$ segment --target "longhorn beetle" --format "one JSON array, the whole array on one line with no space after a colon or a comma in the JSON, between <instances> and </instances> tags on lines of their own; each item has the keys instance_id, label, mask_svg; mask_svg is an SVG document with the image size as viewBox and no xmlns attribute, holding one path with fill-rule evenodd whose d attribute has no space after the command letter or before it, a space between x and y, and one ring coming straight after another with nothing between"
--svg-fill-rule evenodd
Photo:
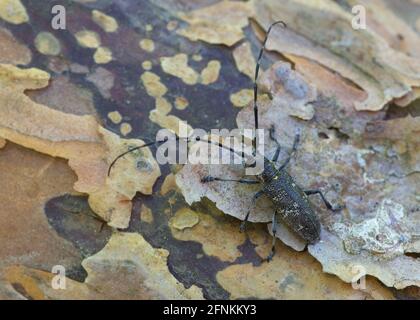
<instances>
[{"instance_id":1,"label":"longhorn beetle","mask_svg":"<svg viewBox=\"0 0 420 320\"><path fill-rule=\"evenodd\" d=\"M312 208L307 195L318 194L328 209L332 211L342 210L345 206L338 206L335 208L328 202L320 190L304 190L298 186L285 169L296 150L300 136L296 133L292 149L284 162L278 168L276 164L278 160L280 152L280 145L274 138L274 127L270 129L270 138L275 141L277 147L274 156L271 160L264 157L264 169L260 174L256 175L257 179L241 179L237 180L220 178L211 176L206 176L201 179L201 183L209 183L215 181L234 182L248 184L261 184L262 188L253 196L252 200L253 206L262 195L266 195L273 203L276 209L272 217L272 232L273 236L271 252L265 260L270 261L273 257L275 253L276 229L276 219L278 215L289 227L306 241L312 244L319 240L321 227L319 219ZM253 105L255 129L258 130L258 86L257 82L261 62L268 37L272 28L276 25L281 24L285 29L286 25L283 21L277 21L270 25L268 29L258 56L255 70L254 85L254 94ZM108 176L112 167L118 159L131 152L138 149L149 146L162 144L168 140L166 139L159 141L146 143L143 145L130 149L117 157L111 164L109 168ZM211 144L215 144L232 152L237 154L236 151L220 143L202 139L196 136L196 141L202 141ZM240 230L244 231L251 210L249 209L244 219L241 224ZM253 148L254 157L256 153L256 136L254 136L252 144ZM182 139L190 139L176 137L177 140ZM240 155L244 158L244 152Z\"/></svg>"}]
</instances>

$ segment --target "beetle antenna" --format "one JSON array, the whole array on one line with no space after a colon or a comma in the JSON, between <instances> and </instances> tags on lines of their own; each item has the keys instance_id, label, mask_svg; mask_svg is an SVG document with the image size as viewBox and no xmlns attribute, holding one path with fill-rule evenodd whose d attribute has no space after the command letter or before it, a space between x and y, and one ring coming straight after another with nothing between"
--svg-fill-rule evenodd
<instances>
[{"instance_id":1,"label":"beetle antenna","mask_svg":"<svg viewBox=\"0 0 420 320\"><path fill-rule=\"evenodd\" d=\"M281 24L283 28L287 27L286 23L282 21L276 21L270 25L265 36L262 46L259 53L256 65L254 81L254 113L255 127L255 131L259 130L258 129L258 104L257 102L258 86L257 82L259 73L260 65L263 55L263 54L266 49L266 43L271 30L275 25L280 24ZM253 149L254 157L256 154L256 133L255 136L253 140Z\"/></svg>"},{"instance_id":2,"label":"beetle antenna","mask_svg":"<svg viewBox=\"0 0 420 320\"><path fill-rule=\"evenodd\" d=\"M144 144L143 145L132 148L122 153L115 158L111 163L108 169L108 176L110 176L111 170L118 160L130 153L145 147L149 147L149 146L162 144L168 141L168 140L167 136L162 140L153 142L149 142ZM202 138L198 136L194 139L186 138L181 138L177 136L176 137L175 141L178 141L182 139L188 141L186 142L197 141L207 142L208 144L212 144L224 149L228 150L244 159L246 158L245 156L245 152L243 151L240 152L224 145L220 142L209 140L202 139Z\"/></svg>"},{"instance_id":3,"label":"beetle antenna","mask_svg":"<svg viewBox=\"0 0 420 320\"><path fill-rule=\"evenodd\" d=\"M168 140L161 140L163 141L150 142L146 143L143 145L132 148L125 152L124 152L116 157L111 163L108 169L108 176L110 176L111 170L112 168L119 159L130 153L145 147L150 147L148 146L156 145L164 142Z\"/></svg>"}]
</instances>

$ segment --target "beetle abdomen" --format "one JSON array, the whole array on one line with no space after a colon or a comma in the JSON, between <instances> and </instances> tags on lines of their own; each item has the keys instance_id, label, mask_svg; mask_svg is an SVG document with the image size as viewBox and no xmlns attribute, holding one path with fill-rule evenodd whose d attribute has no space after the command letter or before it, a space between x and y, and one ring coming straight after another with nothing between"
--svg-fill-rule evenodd
<instances>
[{"instance_id":1,"label":"beetle abdomen","mask_svg":"<svg viewBox=\"0 0 420 320\"><path fill-rule=\"evenodd\" d=\"M320 232L320 221L311 207L307 196L293 180L287 172L282 170L278 172L274 178L264 186L264 191L272 200L279 215L288 226L309 243L314 243L319 240Z\"/></svg>"}]
</instances>

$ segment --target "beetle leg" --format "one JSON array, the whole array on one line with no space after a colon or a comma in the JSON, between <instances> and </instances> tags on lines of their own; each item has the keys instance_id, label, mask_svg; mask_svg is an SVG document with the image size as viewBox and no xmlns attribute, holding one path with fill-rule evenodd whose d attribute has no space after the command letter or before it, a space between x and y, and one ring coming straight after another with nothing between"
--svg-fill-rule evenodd
<instances>
[{"instance_id":1,"label":"beetle leg","mask_svg":"<svg viewBox=\"0 0 420 320\"><path fill-rule=\"evenodd\" d=\"M277 226L276 221L276 212L274 212L272 219L272 246L270 254L269 254L265 260L265 261L270 262L274 256L275 254L275 249L276 235L277 229L276 231Z\"/></svg>"},{"instance_id":2,"label":"beetle leg","mask_svg":"<svg viewBox=\"0 0 420 320\"><path fill-rule=\"evenodd\" d=\"M243 232L244 232L246 228L246 224L248 220L250 214L251 208L250 208L247 213L244 220L242 222L240 226L240 231ZM254 194L252 201L252 206L254 206L258 198L264 194L264 192L265 191L261 190Z\"/></svg>"},{"instance_id":3,"label":"beetle leg","mask_svg":"<svg viewBox=\"0 0 420 320\"><path fill-rule=\"evenodd\" d=\"M342 210L345 206L340 205L334 208L331 204L325 197L322 192L323 191L317 190L307 190L303 192L307 195L310 195L319 194L321 197L324 203L327 208L328 209L334 212Z\"/></svg>"},{"instance_id":4,"label":"beetle leg","mask_svg":"<svg viewBox=\"0 0 420 320\"><path fill-rule=\"evenodd\" d=\"M247 184L257 184L261 182L257 180L245 179L241 179L237 180L233 179L226 179L209 176L206 176L201 179L202 184L203 183L206 183L214 181L220 181L231 182L235 182Z\"/></svg>"}]
</instances>

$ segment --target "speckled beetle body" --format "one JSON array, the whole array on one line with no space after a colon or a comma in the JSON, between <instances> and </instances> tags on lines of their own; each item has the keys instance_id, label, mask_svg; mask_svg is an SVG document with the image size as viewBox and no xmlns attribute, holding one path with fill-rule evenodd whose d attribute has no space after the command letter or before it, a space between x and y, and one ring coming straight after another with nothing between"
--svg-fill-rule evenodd
<instances>
[{"instance_id":1,"label":"speckled beetle body","mask_svg":"<svg viewBox=\"0 0 420 320\"><path fill-rule=\"evenodd\" d=\"M278 171L275 166L271 161L267 161L265 165L264 171L267 171L271 178L266 181L263 177L263 192L271 199L275 206L277 214L288 226L306 241L313 244L319 240L321 227L319 219L312 208L307 195L294 181L292 177L283 169ZM263 173L264 177L267 173Z\"/></svg>"}]
</instances>

